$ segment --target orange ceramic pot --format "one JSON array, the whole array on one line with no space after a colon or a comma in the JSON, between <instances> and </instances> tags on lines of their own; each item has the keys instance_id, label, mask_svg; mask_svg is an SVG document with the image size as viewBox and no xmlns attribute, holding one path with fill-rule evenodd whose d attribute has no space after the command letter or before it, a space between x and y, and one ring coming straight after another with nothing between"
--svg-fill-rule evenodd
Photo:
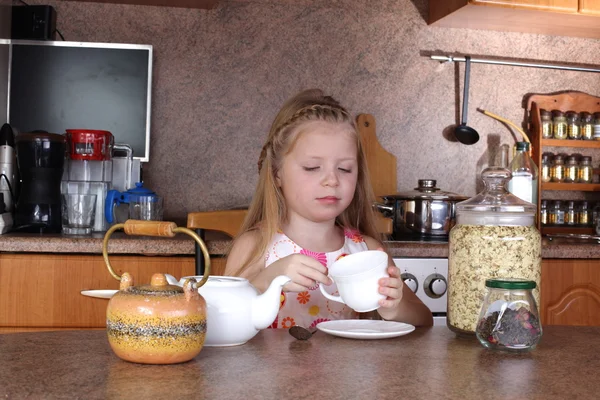
<instances>
[{"instance_id":1,"label":"orange ceramic pot","mask_svg":"<svg viewBox=\"0 0 600 400\"><path fill-rule=\"evenodd\" d=\"M195 279L187 279L182 287L168 284L164 274L153 274L150 285L133 286L133 280L127 272L121 278L120 290L110 300L107 309L107 333L110 346L117 356L127 361L146 364L171 364L189 361L200 353L205 341L207 317L205 300L198 293Z\"/></svg>"}]
</instances>

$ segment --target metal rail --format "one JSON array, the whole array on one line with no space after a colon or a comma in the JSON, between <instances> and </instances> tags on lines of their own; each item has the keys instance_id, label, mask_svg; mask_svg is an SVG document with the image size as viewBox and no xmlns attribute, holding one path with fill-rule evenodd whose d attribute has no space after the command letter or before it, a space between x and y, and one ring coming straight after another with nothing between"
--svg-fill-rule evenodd
<instances>
[{"instance_id":1,"label":"metal rail","mask_svg":"<svg viewBox=\"0 0 600 400\"><path fill-rule=\"evenodd\" d=\"M532 62L513 61L506 59L493 59L471 58L471 63L478 63L513 66L549 69L565 70L583 72L591 72L600 73L600 68L591 68L567 65L563 64L542 63ZM465 62L465 56L449 56L431 55L430 58L441 62Z\"/></svg>"}]
</instances>

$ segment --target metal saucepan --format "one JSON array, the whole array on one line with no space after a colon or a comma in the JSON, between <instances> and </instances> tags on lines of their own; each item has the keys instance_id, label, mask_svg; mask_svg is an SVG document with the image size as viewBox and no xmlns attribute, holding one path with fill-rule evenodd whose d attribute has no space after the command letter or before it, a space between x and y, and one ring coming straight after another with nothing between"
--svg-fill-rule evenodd
<instances>
[{"instance_id":1,"label":"metal saucepan","mask_svg":"<svg viewBox=\"0 0 600 400\"><path fill-rule=\"evenodd\" d=\"M455 208L456 204L469 198L469 197L443 191L436 187L436 180L420 179L417 187L413 191L386 196L382 196L384 203L376 203L375 206L385 217L393 219L393 228L392 239L397 240L420 239L434 239L447 240L450 229L455 225Z\"/></svg>"}]
</instances>

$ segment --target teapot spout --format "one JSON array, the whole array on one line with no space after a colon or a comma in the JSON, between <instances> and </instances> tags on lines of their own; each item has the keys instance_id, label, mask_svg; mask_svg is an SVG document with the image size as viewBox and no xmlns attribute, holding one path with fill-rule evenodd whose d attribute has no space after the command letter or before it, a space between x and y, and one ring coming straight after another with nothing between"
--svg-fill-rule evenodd
<instances>
[{"instance_id":1,"label":"teapot spout","mask_svg":"<svg viewBox=\"0 0 600 400\"><path fill-rule=\"evenodd\" d=\"M289 277L282 275L275 278L271 283L268 289L261 295L253 299L252 312L252 318L254 325L257 330L265 329L272 324L276 317L280 307L280 297L283 286L291 280Z\"/></svg>"}]
</instances>

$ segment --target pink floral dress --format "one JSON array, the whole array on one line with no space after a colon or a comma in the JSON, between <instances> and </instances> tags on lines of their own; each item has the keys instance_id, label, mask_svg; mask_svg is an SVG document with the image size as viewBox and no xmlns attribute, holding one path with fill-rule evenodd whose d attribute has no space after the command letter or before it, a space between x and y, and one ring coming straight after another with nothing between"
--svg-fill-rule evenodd
<instances>
[{"instance_id":1,"label":"pink floral dress","mask_svg":"<svg viewBox=\"0 0 600 400\"><path fill-rule=\"evenodd\" d=\"M324 297L320 291L319 286L315 285L307 291L301 292L282 292L281 297L280 312L270 328L289 328L295 325L307 327L313 327L320 322L332 320L349 319L358 319L358 313L341 303L330 300ZM362 236L358 231L346 229L344 233L346 241L341 249L327 253L319 253L304 249L299 246L280 231L274 237L267 249L265 264L267 268L272 263L291 254L299 253L312 257L327 267L331 266L337 259L349 254L369 250ZM335 283L330 286L324 286L327 292L338 295Z\"/></svg>"}]
</instances>

